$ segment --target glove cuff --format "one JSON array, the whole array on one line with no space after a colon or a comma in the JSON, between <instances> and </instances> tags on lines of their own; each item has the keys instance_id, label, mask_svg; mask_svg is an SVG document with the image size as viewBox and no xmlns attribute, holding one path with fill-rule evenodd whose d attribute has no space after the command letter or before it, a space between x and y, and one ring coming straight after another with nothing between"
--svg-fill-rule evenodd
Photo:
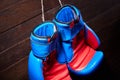
<instances>
[{"instance_id":1,"label":"glove cuff","mask_svg":"<svg viewBox=\"0 0 120 80\"><path fill-rule=\"evenodd\" d=\"M45 59L52 51L56 49L56 45L57 39L58 34L57 29L54 23L50 22L45 22L41 24L34 28L32 32L30 37L31 45L32 50L35 56L40 58Z\"/></svg>"},{"instance_id":2,"label":"glove cuff","mask_svg":"<svg viewBox=\"0 0 120 80\"><path fill-rule=\"evenodd\" d=\"M74 6L70 5L66 5L62 7L57 13L54 20L53 20L56 24L59 30L59 31L61 34L62 41L68 41L73 39L79 32L83 27L84 26L84 22L81 15L80 11Z\"/></svg>"}]
</instances>

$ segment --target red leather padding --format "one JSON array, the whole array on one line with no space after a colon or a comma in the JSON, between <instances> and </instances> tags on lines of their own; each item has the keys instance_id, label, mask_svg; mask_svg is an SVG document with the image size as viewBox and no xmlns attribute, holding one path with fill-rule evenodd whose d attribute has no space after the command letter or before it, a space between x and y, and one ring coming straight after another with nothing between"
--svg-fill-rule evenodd
<instances>
[{"instance_id":1,"label":"red leather padding","mask_svg":"<svg viewBox=\"0 0 120 80\"><path fill-rule=\"evenodd\" d=\"M71 61L70 63L69 61L69 65L73 70L77 71L78 69L79 71L85 68L89 62L90 62L94 55L96 51L92 48L86 44L84 36L84 31L82 30L73 40L72 46L74 51L74 55Z\"/></svg>"},{"instance_id":2,"label":"red leather padding","mask_svg":"<svg viewBox=\"0 0 120 80\"><path fill-rule=\"evenodd\" d=\"M56 51L53 51L49 56L46 61L43 62L44 66L43 70L44 78L46 80L71 80L71 77L70 77L68 69L66 64L62 64L58 63L58 61L56 59Z\"/></svg>"}]
</instances>

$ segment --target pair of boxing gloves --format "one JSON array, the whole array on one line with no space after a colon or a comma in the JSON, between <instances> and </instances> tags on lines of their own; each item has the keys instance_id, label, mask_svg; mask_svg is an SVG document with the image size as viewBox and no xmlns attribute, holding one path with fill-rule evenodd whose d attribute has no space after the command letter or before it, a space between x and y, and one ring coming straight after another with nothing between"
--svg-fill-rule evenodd
<instances>
[{"instance_id":1,"label":"pair of boxing gloves","mask_svg":"<svg viewBox=\"0 0 120 80\"><path fill-rule=\"evenodd\" d=\"M98 37L95 33L83 20L80 12L75 6L71 5L66 5L64 6L58 10L53 21L47 21L42 23L33 29L33 30L30 37L31 45L31 50L29 55L28 64L28 69L29 79L32 80L72 80L71 76L70 76L69 72L71 72L76 75L85 75L89 74L95 70L100 63L103 57L103 52L101 51L96 51L100 44L100 41Z\"/></svg>"}]
</instances>

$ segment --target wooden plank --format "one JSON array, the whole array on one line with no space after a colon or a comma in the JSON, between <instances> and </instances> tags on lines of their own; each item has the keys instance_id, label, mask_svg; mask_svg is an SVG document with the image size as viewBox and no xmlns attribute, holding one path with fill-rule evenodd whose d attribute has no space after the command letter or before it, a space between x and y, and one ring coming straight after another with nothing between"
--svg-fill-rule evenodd
<instances>
[{"instance_id":1,"label":"wooden plank","mask_svg":"<svg viewBox=\"0 0 120 80\"><path fill-rule=\"evenodd\" d=\"M25 39L25 38L29 37L31 32L33 28L42 22L41 19L41 15L39 15L31 19L26 22L24 22L24 23L17 26L18 27L12 28L12 29L5 32L1 34L0 35L0 45L1 43L0 50L0 54L4 52L1 52L13 45L20 41ZM51 10L50 10L44 14L47 16L45 16L46 18L45 19L47 20L52 19L56 10L56 8Z\"/></svg>"},{"instance_id":2,"label":"wooden plank","mask_svg":"<svg viewBox=\"0 0 120 80\"><path fill-rule=\"evenodd\" d=\"M120 12L120 5L117 5L115 6L103 13L99 15L87 22L89 26L91 26L95 31L96 32L97 32L106 27L111 25L115 22L120 19L120 14L119 16Z\"/></svg>"},{"instance_id":3,"label":"wooden plank","mask_svg":"<svg viewBox=\"0 0 120 80\"><path fill-rule=\"evenodd\" d=\"M89 0L91 1L88 6L87 4L86 7L83 8L79 7L80 4L80 2L78 6L79 8L80 9L84 20L87 21L91 20L92 18L96 16L101 14L101 13L105 12L111 8L117 5L120 5L120 0L113 0L115 1L111 0L98 0L100 1L94 0ZM81 4L82 4L82 3L81 2Z\"/></svg>"},{"instance_id":4,"label":"wooden plank","mask_svg":"<svg viewBox=\"0 0 120 80\"><path fill-rule=\"evenodd\" d=\"M0 14L0 22L3 22L0 24L0 33L1 33L12 28L12 27L15 27L17 25L33 17L33 16L35 16L41 13L40 12L41 12L41 6L40 6L40 1L39 0L35 0L33 1L33 0L26 0L27 1L22 2L12 6L10 8L8 8L3 11ZM80 1L78 0L78 1L74 1L74 0L70 1L73 2L74 5L75 5L81 9L82 7L85 7L85 9L82 11L86 10L91 12L94 12L96 9L98 14L100 10L99 10L101 8L102 9L102 8L100 7L101 5L104 5L105 6L105 8L103 7L105 9L106 8L107 9L110 8L110 6L112 6L118 3L118 0L114 0L114 1L108 1L108 0L100 0L100 1L93 0L93 1L88 1L88 0L84 1L84 0ZM54 3L49 0L46 0L44 1L44 8L46 12L48 10L52 8L53 8L59 5L57 0L54 0ZM85 20L87 15L86 14L84 14L84 12L82 12L84 16L85 15ZM66 4L67 4L67 1L66 1ZM107 5L107 8L106 8L106 5ZM89 14L89 12L86 13ZM92 6L92 8L90 6ZM98 8L97 6L99 6ZM93 16L94 16L94 13ZM103 3L105 3L103 4ZM86 5L88 5L86 6ZM64 2L63 2L64 3ZM70 3L70 2L69 2ZM94 2L94 3L93 2ZM87 7L88 6L88 7Z\"/></svg>"},{"instance_id":5,"label":"wooden plank","mask_svg":"<svg viewBox=\"0 0 120 80\"><path fill-rule=\"evenodd\" d=\"M0 45L1 43L0 49L0 53L1 55L2 51L8 48L22 40L23 40L29 36L30 36L30 34L33 28L41 22L41 15L40 15L36 17L31 19L31 20L28 21L23 23L23 24L18 25L17 27L13 28L12 29L7 31L4 33L0 34Z\"/></svg>"},{"instance_id":6,"label":"wooden plank","mask_svg":"<svg viewBox=\"0 0 120 80\"><path fill-rule=\"evenodd\" d=\"M1 0L0 3L0 12L12 5L13 5L21 1L24 1L22 0L17 1L19 0Z\"/></svg>"},{"instance_id":7,"label":"wooden plank","mask_svg":"<svg viewBox=\"0 0 120 80\"><path fill-rule=\"evenodd\" d=\"M7 30L12 29L10 28L14 27L19 24L26 21L27 20L28 20L40 14L41 13L41 9L40 0L27 0L27 1L19 3L10 7L10 8L3 10L5 11L0 12L0 23L1 21L0 26L0 33L2 33ZM47 7L45 8L45 12L46 11L52 8L57 6L58 4L57 2L59 1L55 0L54 0L54 4L49 0L44 0L49 2L45 3Z\"/></svg>"},{"instance_id":8,"label":"wooden plank","mask_svg":"<svg viewBox=\"0 0 120 80\"><path fill-rule=\"evenodd\" d=\"M88 21L94 17L108 10L114 6L120 4L120 0L113 0L115 1L111 0L98 0L100 1L92 0L75 0L77 1L72 0L68 1L69 0L63 0L61 1L65 4L70 4L75 6L79 9L80 9L82 15L84 20L87 21Z\"/></svg>"},{"instance_id":9,"label":"wooden plank","mask_svg":"<svg viewBox=\"0 0 120 80\"><path fill-rule=\"evenodd\" d=\"M21 23L22 22L23 22L31 18L36 15L40 14L41 10L41 5L39 4L41 4L39 0L34 0L36 1L30 0L23 0L19 2L15 0L14 1L10 1L4 0L6 1L2 1L1 6L2 9L4 5L4 8L7 4L8 7L4 9L3 8L1 12L0 10L0 22L2 22L0 25L0 33L4 32L5 31L10 29L10 28L15 26ZM45 11L46 11L59 5L58 1L56 0L54 0L54 3L52 2L53 0L49 1L51 0L47 1L49 0L44 0L44 7ZM63 3L74 2L74 0L70 0L72 1L63 1ZM13 5L13 3L15 3L16 1L16 4ZM79 0L77 1L80 2ZM11 5L13 6L8 6ZM6 26L8 27L5 27Z\"/></svg>"},{"instance_id":10,"label":"wooden plank","mask_svg":"<svg viewBox=\"0 0 120 80\"><path fill-rule=\"evenodd\" d=\"M73 5L80 8L84 8L85 6L90 4L92 2L89 0L75 0L77 1L71 0L61 0L62 4L65 5L70 4L68 5Z\"/></svg>"},{"instance_id":11,"label":"wooden plank","mask_svg":"<svg viewBox=\"0 0 120 80\"><path fill-rule=\"evenodd\" d=\"M30 45L29 38L26 39L20 42L13 46L2 54L0 56L0 65L1 63L0 67L0 71L1 71L9 66L13 64L17 61L18 61L22 58L28 55L30 51Z\"/></svg>"},{"instance_id":12,"label":"wooden plank","mask_svg":"<svg viewBox=\"0 0 120 80\"><path fill-rule=\"evenodd\" d=\"M2 0L0 3L0 12L7 8L9 8L14 5L15 5L20 2L22 1L23 2L28 0L18 0L20 1L16 0ZM70 3L75 4L80 2L84 2L84 0L75 0L77 1L72 0L68 1L69 0L61 0L61 1L63 5L66 4L72 4ZM47 8L48 7L48 3L54 5L55 4L55 0L54 3L52 1L48 0L44 0L44 7ZM60 5L58 1L57 0L56 4L57 3L59 7ZM91 2L89 0L84 3L86 3ZM53 6L53 8L54 8L54 7Z\"/></svg>"},{"instance_id":13,"label":"wooden plank","mask_svg":"<svg viewBox=\"0 0 120 80\"><path fill-rule=\"evenodd\" d=\"M14 41L12 41L13 43L15 40L16 45L15 43L13 46L11 42L11 41L6 40L5 40L7 42L7 44L5 43L3 44L6 45L4 44L8 45L6 44L10 45L7 47L10 47L6 49L1 52L0 53L0 64L3 64L1 65L0 66L0 70L2 70L6 68L12 64L14 64L14 63L27 55L28 55L28 54L30 50L30 43L28 39L30 35L31 30L37 25L35 24L40 24L40 19L41 15L40 15L35 18L31 20L27 23L23 23L25 24L21 26L23 26L23 30L21 27L16 29L15 28L15 32L14 34L10 32L9 33L8 35L9 36L11 36L11 37L8 37L9 38L9 40L10 40L12 39L10 38L15 38L13 39ZM50 19L52 17L55 10L51 10L53 11L49 11L51 12L50 15L47 15ZM16 36L18 35L21 35L22 40L20 41L20 37L15 37ZM46 12L46 14L50 13L48 12ZM27 28L30 28L28 31ZM20 42L16 42L19 40ZM15 36L13 37L12 37L12 35ZM0 41L4 41L3 42L5 41L3 40ZM16 56L15 57L15 58L12 57ZM6 37L7 37L7 36L4 36ZM16 31L17 30L19 31ZM25 32L27 33L24 33ZM18 53L15 53L16 52ZM7 61L4 61L5 60Z\"/></svg>"},{"instance_id":14,"label":"wooden plank","mask_svg":"<svg viewBox=\"0 0 120 80\"><path fill-rule=\"evenodd\" d=\"M0 73L0 79L3 80L28 80L28 74L27 76L28 73L27 68L28 60L28 56L25 57L19 61L15 63L15 64L10 66L10 67L5 70L1 72Z\"/></svg>"}]
</instances>

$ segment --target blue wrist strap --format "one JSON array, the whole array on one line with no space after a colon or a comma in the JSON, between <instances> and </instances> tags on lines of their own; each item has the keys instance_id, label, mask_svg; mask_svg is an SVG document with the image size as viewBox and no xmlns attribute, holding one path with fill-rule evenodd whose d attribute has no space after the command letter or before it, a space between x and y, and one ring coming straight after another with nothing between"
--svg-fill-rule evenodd
<instances>
[{"instance_id":1,"label":"blue wrist strap","mask_svg":"<svg viewBox=\"0 0 120 80\"><path fill-rule=\"evenodd\" d=\"M39 43L31 39L31 42L32 50L35 56L39 58L44 59L54 50L56 49L56 42L57 40L52 41L48 43L41 43L39 41ZM43 40L41 41L43 42Z\"/></svg>"},{"instance_id":2,"label":"blue wrist strap","mask_svg":"<svg viewBox=\"0 0 120 80\"><path fill-rule=\"evenodd\" d=\"M58 39L57 40L58 34L57 29L55 25L54 24L49 22L46 22L44 23L39 26L35 28L31 34L30 39L31 43L31 47L34 55L37 57L42 59L45 60L48 55L54 50L56 49L56 43ZM47 29L48 27L48 31ZM53 30L54 29L56 30ZM38 36L39 35L41 36ZM48 36L49 35L51 36Z\"/></svg>"},{"instance_id":3,"label":"blue wrist strap","mask_svg":"<svg viewBox=\"0 0 120 80\"><path fill-rule=\"evenodd\" d=\"M80 31L83 27L84 26L84 22L81 15L79 10L74 6L70 5L65 5L67 6L62 7L58 12L54 20L53 20L57 25L58 29L61 34L62 41L71 41ZM68 15L67 19L68 18L67 20L66 17L62 16L65 15L68 14L67 17ZM71 20L70 18L71 16Z\"/></svg>"}]
</instances>

